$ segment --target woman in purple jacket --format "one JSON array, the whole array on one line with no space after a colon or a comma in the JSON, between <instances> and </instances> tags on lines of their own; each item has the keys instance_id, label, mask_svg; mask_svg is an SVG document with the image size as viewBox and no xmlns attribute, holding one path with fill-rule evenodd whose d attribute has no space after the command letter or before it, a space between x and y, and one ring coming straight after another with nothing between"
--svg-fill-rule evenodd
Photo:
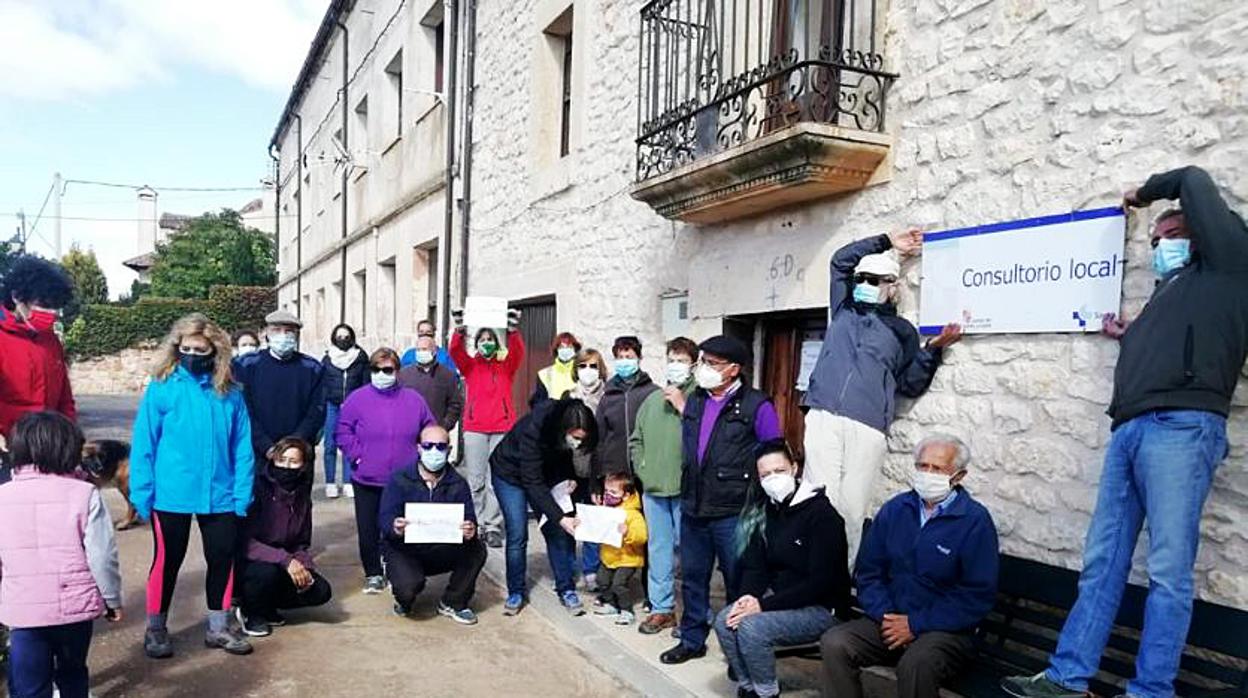
<instances>
[{"instance_id":1,"label":"woman in purple jacket","mask_svg":"<svg viewBox=\"0 0 1248 698\"><path fill-rule=\"evenodd\" d=\"M256 478L253 503L248 515L247 562L242 581L242 606L237 610L239 623L247 635L257 637L270 635L271 627L286 624L279 610L318 606L330 601L332 591L328 581L316 572L310 551L312 524L312 494L314 448L306 442L294 436L278 440L269 453L269 459Z\"/></svg>"},{"instance_id":2,"label":"woman in purple jacket","mask_svg":"<svg viewBox=\"0 0 1248 698\"><path fill-rule=\"evenodd\" d=\"M420 456L417 447L421 431L436 421L423 397L417 391L397 385L400 358L392 348L380 348L370 355L370 384L351 393L343 403L335 432L336 441L347 459L353 464L352 480L355 494L354 502L360 557L366 578L363 593L378 594L385 590L379 546L381 532L377 526L382 492L394 472L416 462Z\"/></svg>"}]
</instances>

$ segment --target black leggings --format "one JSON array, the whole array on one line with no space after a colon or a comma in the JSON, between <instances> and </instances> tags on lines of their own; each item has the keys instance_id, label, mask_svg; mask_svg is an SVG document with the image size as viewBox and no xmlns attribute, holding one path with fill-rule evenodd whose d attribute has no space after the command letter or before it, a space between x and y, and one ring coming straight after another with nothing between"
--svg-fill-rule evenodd
<instances>
[{"instance_id":1,"label":"black leggings","mask_svg":"<svg viewBox=\"0 0 1248 698\"><path fill-rule=\"evenodd\" d=\"M354 490L354 506L357 529L359 554L366 578L383 575L380 551L380 533L378 521L381 496L383 488L354 482L353 486Z\"/></svg>"},{"instance_id":2,"label":"black leggings","mask_svg":"<svg viewBox=\"0 0 1248 698\"><path fill-rule=\"evenodd\" d=\"M209 514L188 514L153 511L152 528L154 539L154 557L148 580L146 609L148 614L164 614L168 611L179 571L188 546L192 516L198 520L207 568L205 587L208 609L216 611L228 609L232 595L236 521L233 513Z\"/></svg>"}]
</instances>

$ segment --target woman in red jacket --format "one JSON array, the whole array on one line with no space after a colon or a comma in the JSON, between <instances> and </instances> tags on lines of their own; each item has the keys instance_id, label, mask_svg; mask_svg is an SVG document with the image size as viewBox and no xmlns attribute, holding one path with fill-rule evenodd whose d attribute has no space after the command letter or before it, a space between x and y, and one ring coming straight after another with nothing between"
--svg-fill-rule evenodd
<instances>
[{"instance_id":1,"label":"woman in red jacket","mask_svg":"<svg viewBox=\"0 0 1248 698\"><path fill-rule=\"evenodd\" d=\"M31 256L22 256L14 262L0 283L0 409L0 434L7 434L19 417L28 412L51 410L61 413L73 420L77 417L62 346L54 330L61 309L73 298L73 286L69 276L59 264Z\"/></svg>"},{"instance_id":2,"label":"woman in red jacket","mask_svg":"<svg viewBox=\"0 0 1248 698\"><path fill-rule=\"evenodd\" d=\"M489 328L482 328L475 334L474 351L470 354L466 345L466 327L458 326L452 337L449 351L465 382L467 392L462 424L464 441L463 473L468 480L484 541L491 547L500 548L503 544L501 511L490 483L489 456L517 420L512 394L514 377L524 358L525 346L517 327L519 314L512 310L507 331L507 347L501 347L496 332Z\"/></svg>"}]
</instances>

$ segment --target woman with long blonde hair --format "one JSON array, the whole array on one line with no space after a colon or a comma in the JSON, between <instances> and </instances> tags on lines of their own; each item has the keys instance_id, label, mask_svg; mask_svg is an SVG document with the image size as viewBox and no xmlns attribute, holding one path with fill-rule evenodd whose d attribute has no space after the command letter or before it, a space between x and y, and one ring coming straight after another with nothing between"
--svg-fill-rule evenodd
<instances>
[{"instance_id":1,"label":"woman with long blonde hair","mask_svg":"<svg viewBox=\"0 0 1248 698\"><path fill-rule=\"evenodd\" d=\"M150 658L168 658L174 653L165 622L176 579L188 546L192 516L198 521L207 566L206 590L209 613L205 644L233 654L249 654L253 648L227 621L234 577L233 563L238 519L246 516L252 497L254 465L250 424L241 389L233 381L230 368L231 344L229 336L202 314L191 314L177 321L163 343L135 421L131 450L130 499L139 516L152 522L154 557L147 585L147 626L143 649Z\"/></svg>"}]
</instances>

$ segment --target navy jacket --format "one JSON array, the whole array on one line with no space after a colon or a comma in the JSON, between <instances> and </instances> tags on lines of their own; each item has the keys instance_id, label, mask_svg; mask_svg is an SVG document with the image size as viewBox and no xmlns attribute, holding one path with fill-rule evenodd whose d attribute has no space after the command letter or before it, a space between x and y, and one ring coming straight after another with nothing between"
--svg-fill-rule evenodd
<instances>
[{"instance_id":1,"label":"navy jacket","mask_svg":"<svg viewBox=\"0 0 1248 698\"><path fill-rule=\"evenodd\" d=\"M894 418L896 393L914 398L922 395L928 388L941 361L941 350L920 348L918 333L911 323L897 315L894 306L887 304L861 304L852 299L854 269L864 256L887 251L892 246L887 235L881 235L848 244L837 251L831 258L829 312L830 320L820 354L810 379L805 405L846 417L885 433Z\"/></svg>"},{"instance_id":2,"label":"navy jacket","mask_svg":"<svg viewBox=\"0 0 1248 698\"><path fill-rule=\"evenodd\" d=\"M396 518L403 517L406 503L462 503L464 507L464 517L475 524L477 520L468 483L448 464L434 488L430 490L418 471L418 465L412 464L394 473L383 490L378 511L378 521L383 540L392 545L403 545L403 537L394 533L393 523Z\"/></svg>"},{"instance_id":3,"label":"navy jacket","mask_svg":"<svg viewBox=\"0 0 1248 698\"><path fill-rule=\"evenodd\" d=\"M996 528L988 511L959 486L956 499L946 511L933 518L921 529L919 522L920 499L913 490L897 495L883 505L871 525L858 557L855 574L859 602L868 616L879 622L885 613L907 614L910 628L916 636L928 631L969 632L978 625L994 605L998 578L998 540Z\"/></svg>"},{"instance_id":4,"label":"navy jacket","mask_svg":"<svg viewBox=\"0 0 1248 698\"><path fill-rule=\"evenodd\" d=\"M281 361L267 351L253 353L236 359L233 364L234 378L244 387L244 396L250 417L252 442L256 453L262 458L277 440L290 436L298 437L315 444L324 422L325 408L323 386L323 368L318 360L298 352Z\"/></svg>"}]
</instances>

